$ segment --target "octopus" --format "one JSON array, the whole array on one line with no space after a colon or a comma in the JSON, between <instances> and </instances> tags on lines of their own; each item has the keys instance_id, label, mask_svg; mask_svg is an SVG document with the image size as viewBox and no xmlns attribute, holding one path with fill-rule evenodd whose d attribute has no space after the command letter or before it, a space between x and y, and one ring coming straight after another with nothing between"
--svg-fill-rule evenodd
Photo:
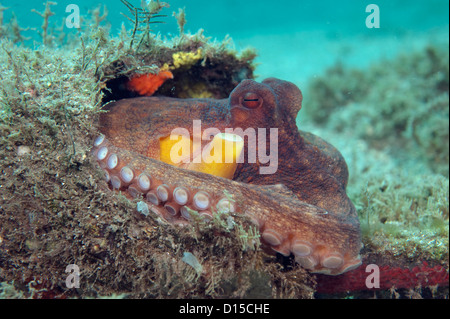
<instances>
[{"instance_id":1,"label":"octopus","mask_svg":"<svg viewBox=\"0 0 450 319\"><path fill-rule=\"evenodd\" d=\"M348 170L345 160L336 148L315 135L299 130L295 120L302 104L302 92L293 83L269 77L260 83L250 80L243 80L226 99L183 99L153 96L124 99L107 103L99 120L100 135L94 141L93 153L111 189L118 190L132 198L141 198L149 210L169 223L184 225L192 223L194 212L205 221L211 220L217 213L243 214L258 228L263 249L286 256L292 256L298 264L314 273L338 275L358 267L361 263L360 249L362 245L357 211L346 193ZM160 159L167 157L164 142L175 128L190 135L191 161L198 149L205 149L213 135L231 128L244 142L244 160L237 163L231 176L225 177L188 169L185 163L169 163ZM262 173L264 168L269 169L265 157L249 160L251 152L266 155L274 141L277 147L271 150L277 158L276 168L269 173ZM253 143L246 135L248 129L258 131L258 143ZM197 145L191 145L196 135L201 134L202 138ZM195 121L201 121L201 133L196 132ZM267 136L269 131L278 134Z\"/></svg>"}]
</instances>

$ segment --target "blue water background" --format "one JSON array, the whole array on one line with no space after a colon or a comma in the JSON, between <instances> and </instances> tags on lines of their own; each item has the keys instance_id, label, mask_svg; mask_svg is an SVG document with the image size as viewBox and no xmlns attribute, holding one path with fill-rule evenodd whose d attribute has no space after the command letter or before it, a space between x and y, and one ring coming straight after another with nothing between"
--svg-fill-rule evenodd
<instances>
[{"instance_id":1,"label":"blue water background","mask_svg":"<svg viewBox=\"0 0 450 319\"><path fill-rule=\"evenodd\" d=\"M184 7L187 15L187 23L185 30L194 33L201 28L205 30L205 35L221 41L228 34L234 41L235 48L239 50L249 46L256 48L259 53L257 75L261 78L274 76L293 81L302 87L313 76L320 74L327 67L338 61L354 66L362 67L381 58L394 56L400 52L407 52L431 43L448 43L449 5L448 0L374 0L370 1L354 0L339 1L329 0L257 0L246 1L238 0L166 0L171 6L161 12L167 16L164 24L154 24L154 31L168 38L179 32L172 13ZM127 13L126 7L118 0L105 1L73 0L56 0L58 4L51 7L56 14L50 20L50 26L59 28L67 14L64 10L68 4L78 4L82 16L88 16L88 12L99 5L106 4L109 11L108 20L111 24L111 32L116 35L124 22L129 29L131 25L120 13ZM9 21L14 10L21 27L31 27L22 34L39 41L37 33L42 23L42 18L30 10L35 9L41 12L44 10L43 0L20 1L2 0L0 4L11 9L5 12L5 22ZM368 29L365 24L367 15L366 6L372 2L380 7L380 29ZM134 5L139 6L141 0L130 0ZM32 41L28 41L28 45L37 45Z\"/></svg>"},{"instance_id":2,"label":"blue water background","mask_svg":"<svg viewBox=\"0 0 450 319\"><path fill-rule=\"evenodd\" d=\"M380 8L381 14L381 27L377 34L390 33L398 33L427 30L438 27L448 26L449 2L445 0L417 0L413 1L397 0L376 0L372 1L350 0L343 1L325 0L282 0L278 1L266 0L251 0L247 1L237 0L167 0L171 8L164 9L162 13L170 15L179 8L186 8L188 20L187 29L194 31L200 28L206 29L208 34L214 37L222 38L227 34L238 38L241 34L284 33L288 31L301 31L317 29L330 31L330 35L343 33L350 35L363 33L370 34L364 23L366 15L365 10L366 6L371 3L377 4ZM107 4L109 11L108 19L117 30L124 19L119 12L128 12L120 0L103 1L81 0L58 0L56 6L51 6L56 15L52 20L56 20L66 15L65 8L68 4L77 4L80 8L82 14L101 4ZM37 14L31 13L31 9L43 11L43 0L18 1L14 0L4 0L0 3L12 9L24 26L40 27L42 20ZM157 28L161 33L177 32L177 28L174 19L166 18L166 24ZM134 5L139 6L140 0L130 0Z\"/></svg>"}]
</instances>

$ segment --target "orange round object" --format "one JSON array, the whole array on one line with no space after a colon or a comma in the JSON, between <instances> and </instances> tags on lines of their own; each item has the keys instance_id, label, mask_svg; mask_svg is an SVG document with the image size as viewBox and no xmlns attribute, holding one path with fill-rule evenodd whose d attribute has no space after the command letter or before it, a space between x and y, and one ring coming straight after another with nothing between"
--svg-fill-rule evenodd
<instances>
[{"instance_id":1,"label":"orange round object","mask_svg":"<svg viewBox=\"0 0 450 319\"><path fill-rule=\"evenodd\" d=\"M147 74L137 75L130 79L127 85L129 89L138 93L141 95L149 96L153 95L160 86L168 79L173 79L173 73L167 70L158 72L158 74Z\"/></svg>"}]
</instances>

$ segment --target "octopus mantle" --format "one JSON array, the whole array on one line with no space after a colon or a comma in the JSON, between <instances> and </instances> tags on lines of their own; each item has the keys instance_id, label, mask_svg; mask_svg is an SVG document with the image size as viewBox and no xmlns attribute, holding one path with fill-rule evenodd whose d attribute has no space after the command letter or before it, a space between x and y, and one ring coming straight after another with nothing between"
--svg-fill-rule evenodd
<instances>
[{"instance_id":1,"label":"octopus mantle","mask_svg":"<svg viewBox=\"0 0 450 319\"><path fill-rule=\"evenodd\" d=\"M100 116L100 130L102 134L94 142L93 154L104 172L111 188L122 191L132 197L142 197L149 209L172 224L190 224L192 209L208 221L217 211L247 215L259 229L263 245L273 251L288 256L293 254L298 263L312 272L337 275L358 267L361 263L360 255L361 241L358 217L355 209L345 192L348 176L347 166L340 153L332 146L318 137L298 130L295 121L296 116L301 107L302 96L300 90L292 83L271 78L259 83L249 80L242 81L231 93L229 99L179 99L163 97L146 97L121 100L105 105L106 112ZM259 174L262 162L250 163L246 161L238 165L232 180L170 165L160 161L160 139L167 137L174 128L183 128L193 134L193 119L201 120L202 129L214 127L222 131L226 128L278 128L278 170L273 174ZM257 148L246 140L244 149Z\"/></svg>"}]
</instances>

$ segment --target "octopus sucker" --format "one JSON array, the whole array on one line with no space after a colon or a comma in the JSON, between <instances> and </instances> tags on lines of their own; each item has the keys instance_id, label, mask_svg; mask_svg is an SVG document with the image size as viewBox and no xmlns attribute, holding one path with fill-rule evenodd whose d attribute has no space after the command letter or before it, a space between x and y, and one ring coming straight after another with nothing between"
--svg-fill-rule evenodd
<instances>
[{"instance_id":1,"label":"octopus sucker","mask_svg":"<svg viewBox=\"0 0 450 319\"><path fill-rule=\"evenodd\" d=\"M343 264L343 257L338 253L333 253L335 254L330 254L327 256L322 256L321 261L322 266L325 268L331 268L329 269L337 268L341 267Z\"/></svg>"},{"instance_id":2,"label":"octopus sucker","mask_svg":"<svg viewBox=\"0 0 450 319\"><path fill-rule=\"evenodd\" d=\"M182 186L179 186L175 188L173 192L174 201L181 206L188 204L189 201L190 203L191 196L190 192L187 188Z\"/></svg>"},{"instance_id":3,"label":"octopus sucker","mask_svg":"<svg viewBox=\"0 0 450 319\"><path fill-rule=\"evenodd\" d=\"M172 198L172 192L174 187L166 184L160 184L156 189L156 194L160 201L165 202L170 201Z\"/></svg>"},{"instance_id":4,"label":"octopus sucker","mask_svg":"<svg viewBox=\"0 0 450 319\"><path fill-rule=\"evenodd\" d=\"M296 262L312 272L337 275L355 268L361 264L360 250L361 240L358 218L354 207L345 192L349 172L344 160L336 149L318 137L298 130L294 120L301 107L301 91L291 83L275 79L268 79L260 83L245 79L235 88L228 99L219 100L207 99L180 99L157 97L147 97L121 100L105 105L107 112L100 115L100 130L102 134L94 140L93 155L104 173L111 189L119 190L131 198L142 198L150 210L169 223L187 225L191 224L193 211L205 220L212 220L214 215L220 213L245 215L258 228L262 243L266 250L286 256L293 255ZM235 161L242 150L247 157L251 151L258 152L260 147L265 155L272 149L260 142L253 144L239 132L248 132L255 128L278 129L277 170L267 175L261 173L261 166L267 165L269 156L253 162L247 158L233 168L234 176L223 177L224 166L212 165L203 171L188 170L185 165L177 165L168 160L166 152L170 151L168 137L173 129L179 128L193 136L200 136L204 132L195 132L193 120L202 120L202 129L215 128L215 143L222 139L236 141L241 144L232 146L232 157ZM183 138L182 145L192 145L198 151L211 144L211 140L194 143L192 138ZM216 131L225 132L226 128L236 129L232 135L217 135Z\"/></svg>"},{"instance_id":5,"label":"octopus sucker","mask_svg":"<svg viewBox=\"0 0 450 319\"><path fill-rule=\"evenodd\" d=\"M145 195L145 199L150 203L156 206L158 206L162 203L161 202L157 195L155 190L149 190Z\"/></svg>"},{"instance_id":6,"label":"octopus sucker","mask_svg":"<svg viewBox=\"0 0 450 319\"><path fill-rule=\"evenodd\" d=\"M198 191L193 197L193 204L196 210L205 210L209 208L210 206L211 201L210 197L207 192L203 191Z\"/></svg>"},{"instance_id":7,"label":"octopus sucker","mask_svg":"<svg viewBox=\"0 0 450 319\"><path fill-rule=\"evenodd\" d=\"M129 185L134 178L134 174L133 169L127 166L123 166L125 167L122 167L119 174L122 181L127 185Z\"/></svg>"},{"instance_id":8,"label":"octopus sucker","mask_svg":"<svg viewBox=\"0 0 450 319\"><path fill-rule=\"evenodd\" d=\"M296 239L291 242L291 250L294 254L296 256L301 257L310 255L312 251L312 248L310 244L309 243L302 240L301 240Z\"/></svg>"},{"instance_id":9,"label":"octopus sucker","mask_svg":"<svg viewBox=\"0 0 450 319\"><path fill-rule=\"evenodd\" d=\"M176 217L178 214L180 210L181 206L176 203L172 202L167 202L169 203L165 203L164 207L171 216Z\"/></svg>"}]
</instances>

